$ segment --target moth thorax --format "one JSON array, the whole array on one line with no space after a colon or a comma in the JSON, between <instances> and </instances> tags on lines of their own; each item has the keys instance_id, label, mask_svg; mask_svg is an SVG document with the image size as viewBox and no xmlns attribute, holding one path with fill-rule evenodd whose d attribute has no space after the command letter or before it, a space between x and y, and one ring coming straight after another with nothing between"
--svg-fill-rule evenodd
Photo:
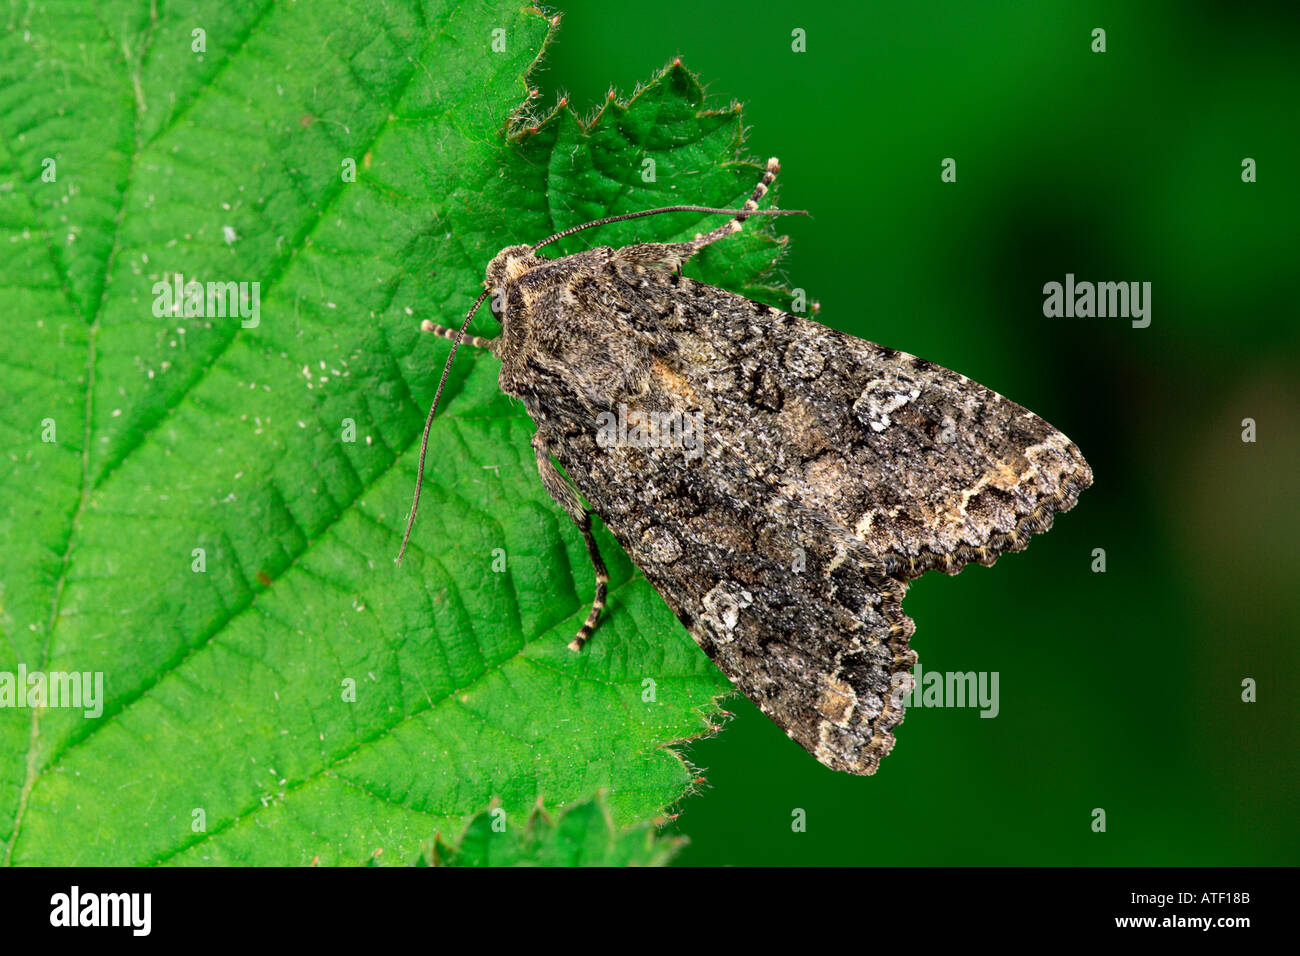
<instances>
[{"instance_id":1,"label":"moth thorax","mask_svg":"<svg viewBox=\"0 0 1300 956\"><path fill-rule=\"evenodd\" d=\"M514 245L502 249L490 262L486 271L486 282L489 289L494 292L506 288L539 263L539 259L527 245Z\"/></svg>"}]
</instances>

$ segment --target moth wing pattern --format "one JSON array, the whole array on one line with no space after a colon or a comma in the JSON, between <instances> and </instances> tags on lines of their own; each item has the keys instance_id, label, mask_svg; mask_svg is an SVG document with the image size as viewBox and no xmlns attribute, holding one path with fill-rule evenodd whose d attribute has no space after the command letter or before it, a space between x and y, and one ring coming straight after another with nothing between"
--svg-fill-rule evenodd
<instances>
[{"instance_id":1,"label":"moth wing pattern","mask_svg":"<svg viewBox=\"0 0 1300 956\"><path fill-rule=\"evenodd\" d=\"M670 245L646 244L579 254L541 268L529 307L543 313L561 308L583 317L583 336L525 347L534 377L554 375L546 360L561 348L563 365L602 371L572 384L522 395L548 450L703 649L737 687L824 765L853 773L872 774L892 747L911 684L913 622L900 609L907 582L932 567L954 573L971 560L990 565L1004 551L1021 549L1091 482L1091 472L1076 446L1038 416L957 373L676 274ZM699 454L675 445L598 442L597 418L619 414L698 422Z\"/></svg>"},{"instance_id":2,"label":"moth wing pattern","mask_svg":"<svg viewBox=\"0 0 1300 956\"><path fill-rule=\"evenodd\" d=\"M600 247L548 261L536 250L581 229L667 212L723 212L708 207L676 206L612 216L562 231L537 244L506 247L489 263L483 291L459 331L424 321L424 329L460 343L478 306L491 292L502 335L472 342L500 358L499 386L521 401L538 428L533 440L541 481L583 534L597 579L591 613L569 647L580 650L602 612L607 576L591 531L591 513L597 513L697 642L734 684L812 755L831 769L871 775L891 748L912 682L914 624L900 608L908 582L933 567L953 574L970 561L991 565L1004 551L1018 550L1072 505L1093 476L1077 447L1039 417L976 382L914 356L868 342L680 275L680 266L701 249L738 231L768 191L780 165L771 158L751 196L726 224L687 242ZM425 426L426 439L455 349L454 344ZM418 477L407 536L420 498Z\"/></svg>"}]
</instances>

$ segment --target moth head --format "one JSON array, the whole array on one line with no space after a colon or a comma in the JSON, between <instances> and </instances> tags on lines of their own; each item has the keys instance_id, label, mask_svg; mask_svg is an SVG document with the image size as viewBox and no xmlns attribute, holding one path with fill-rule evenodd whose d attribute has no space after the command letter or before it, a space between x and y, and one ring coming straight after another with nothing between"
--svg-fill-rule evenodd
<instances>
[{"instance_id":1,"label":"moth head","mask_svg":"<svg viewBox=\"0 0 1300 956\"><path fill-rule=\"evenodd\" d=\"M502 249L487 266L485 282L489 297L489 307L494 317L499 321L503 318L506 292L508 288L527 272L538 265L540 261L529 245L514 245Z\"/></svg>"}]
</instances>

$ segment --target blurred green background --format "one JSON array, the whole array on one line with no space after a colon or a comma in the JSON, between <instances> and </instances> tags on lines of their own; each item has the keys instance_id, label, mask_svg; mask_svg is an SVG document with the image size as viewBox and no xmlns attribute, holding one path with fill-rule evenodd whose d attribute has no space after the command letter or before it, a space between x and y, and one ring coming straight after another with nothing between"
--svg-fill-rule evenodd
<instances>
[{"instance_id":1,"label":"blurred green background","mask_svg":"<svg viewBox=\"0 0 1300 956\"><path fill-rule=\"evenodd\" d=\"M982 720L975 709L912 709L877 777L856 778L823 769L739 695L725 705L736 715L722 734L688 749L709 785L679 805L685 864L1295 864L1299 861L1296 566L1298 441L1297 214L1300 210L1300 10L1203 3L762 4L705 0L626 6L571 0L539 81L547 104L564 90L581 114L598 105L612 84L624 96L678 53L720 101L743 100L752 156L782 158L780 205L811 210L813 218L781 222L793 240L783 266L790 283L821 303L820 321L957 369L1044 416L1080 444L1097 474L1094 488L1026 552L952 578L931 574L911 588L905 607L919 627L913 641L925 670L1000 672L1000 715ZM1044 318L1042 286L1069 273L1081 280L1152 282L1151 327L1135 330L1127 320ZM1256 160L1258 182L1242 183L1243 158ZM941 182L941 160L956 160L956 183ZM1243 443L1241 420L1256 420L1259 440ZM1106 573L1092 572L1093 548L1106 550ZM1244 679L1257 682L1257 703L1241 701ZM1106 53L1091 52L1096 27L1106 30ZM792 51L793 29L806 30L806 53ZM1106 832L1092 832L1094 808L1106 811ZM806 811L807 832L791 831L795 810Z\"/></svg>"}]
</instances>

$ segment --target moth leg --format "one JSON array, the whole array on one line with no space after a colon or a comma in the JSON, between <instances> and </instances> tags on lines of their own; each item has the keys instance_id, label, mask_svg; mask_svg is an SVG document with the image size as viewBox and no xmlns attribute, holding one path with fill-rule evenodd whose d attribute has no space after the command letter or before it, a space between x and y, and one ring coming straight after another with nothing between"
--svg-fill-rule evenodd
<instances>
[{"instance_id":1,"label":"moth leg","mask_svg":"<svg viewBox=\"0 0 1300 956\"><path fill-rule=\"evenodd\" d=\"M721 226L705 234L699 234L692 241L673 243L648 243L635 245L619 250L618 256L621 260L637 265L661 267L665 264L679 273L681 265L702 249L714 242L741 231L743 223L758 206L759 202L768 191L780 168L778 160L774 157L768 160L763 175L750 196L741 207L742 211Z\"/></svg>"},{"instance_id":2,"label":"moth leg","mask_svg":"<svg viewBox=\"0 0 1300 956\"><path fill-rule=\"evenodd\" d=\"M459 337L459 330L439 325L427 319L420 324L423 331L454 341ZM462 340L464 344L493 351L495 339L489 339L478 336L466 334Z\"/></svg>"},{"instance_id":3,"label":"moth leg","mask_svg":"<svg viewBox=\"0 0 1300 956\"><path fill-rule=\"evenodd\" d=\"M605 605L608 580L608 571L600 554L591 527L591 513L584 505L576 490L554 464L543 432L539 429L533 436L532 442L542 483L550 495L568 514L582 534L595 572L595 592L591 609L586 620L568 646L572 651L579 651L590 637Z\"/></svg>"}]
</instances>

